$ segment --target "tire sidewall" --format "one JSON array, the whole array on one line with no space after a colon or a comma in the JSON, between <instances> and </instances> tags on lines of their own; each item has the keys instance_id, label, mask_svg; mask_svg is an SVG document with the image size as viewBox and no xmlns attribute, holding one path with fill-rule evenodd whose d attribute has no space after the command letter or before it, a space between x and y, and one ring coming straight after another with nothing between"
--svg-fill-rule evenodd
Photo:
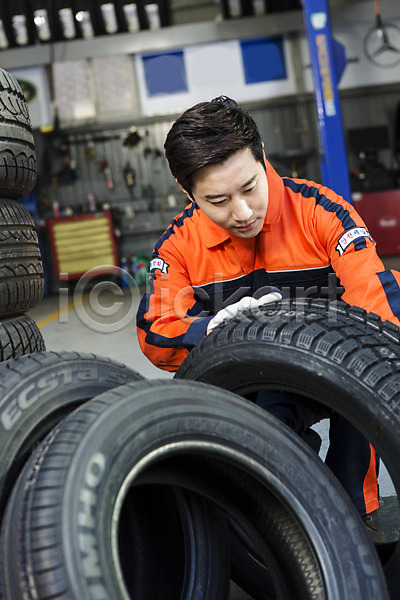
<instances>
[{"instance_id":1,"label":"tire sidewall","mask_svg":"<svg viewBox=\"0 0 400 600\"><path fill-rule=\"evenodd\" d=\"M113 418L106 407L81 441L72 459L63 491L63 497L58 500L62 509L60 538L64 544L63 555L71 557L68 564L70 582L76 582L76 594L83 580L89 587L89 597L96 597L90 592L93 585L99 596L119 598L119 585L115 573L116 556L111 550L115 536L110 529L110 524L118 522L118 507L123 497L123 491L148 462L150 456L161 458L161 448L166 452L186 452L192 447L201 448L205 442L208 451L218 453L221 447L237 460L240 453L245 469L255 469L254 475L268 482L280 498L295 511L298 519L311 536L326 564L336 564L337 568L335 581L326 573L326 583L330 591L329 598L348 598L348 590L356 591L359 584L355 572L361 567L365 589L379 589L371 558L374 551L354 509L341 492L333 477L318 461L317 457L298 443L296 436L256 407L238 402L237 396L229 395L229 420L224 402L217 408L222 391L205 386L203 392L212 402L186 402L176 405L176 390L170 390L175 398L169 398L164 387L162 403L157 403L157 419L154 423L152 407L156 390L142 391L141 399L135 394L135 413L132 419L131 400L120 399L117 413L113 411ZM82 547L91 550L90 559L75 551L77 540L84 540ZM80 503L83 497L90 497L93 493L93 503L90 513ZM272 424L268 438L261 425L262 421ZM87 565L101 565L96 578ZM126 396L132 386L123 386L123 392ZM102 402L103 395L90 403ZM322 531L326 539L320 544ZM358 565L353 571L355 558Z\"/></svg>"},{"instance_id":2,"label":"tire sidewall","mask_svg":"<svg viewBox=\"0 0 400 600\"><path fill-rule=\"evenodd\" d=\"M133 380L144 379L141 375L121 364L108 359L79 353L46 352L21 357L16 360L12 359L0 364L0 432L2 443L0 447L0 460L2 475L0 479L0 507L3 508L17 473L10 473L18 458L39 441L64 417L86 401L105 391Z\"/></svg>"},{"instance_id":3,"label":"tire sidewall","mask_svg":"<svg viewBox=\"0 0 400 600\"><path fill-rule=\"evenodd\" d=\"M185 374L185 378L192 379L216 386L241 395L264 389L278 389L299 394L326 405L347 419L371 442L385 462L396 485L400 491L400 451L395 452L394 448L399 449L400 443L398 433L400 425L400 412L398 403L386 403L358 377L346 368L320 357L310 358L310 354L300 349L270 343L242 342L226 347L226 354L220 345L215 355L210 352L201 359Z\"/></svg>"}]
</instances>

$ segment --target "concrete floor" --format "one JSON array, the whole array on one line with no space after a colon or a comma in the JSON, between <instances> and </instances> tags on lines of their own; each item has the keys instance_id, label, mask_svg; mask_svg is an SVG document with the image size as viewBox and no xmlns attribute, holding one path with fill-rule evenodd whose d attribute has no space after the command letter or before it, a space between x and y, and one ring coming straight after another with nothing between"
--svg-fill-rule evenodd
<instances>
[{"instance_id":1,"label":"concrete floor","mask_svg":"<svg viewBox=\"0 0 400 600\"><path fill-rule=\"evenodd\" d=\"M172 374L158 369L143 355L137 341L135 326L135 317L140 296L139 289L125 290L122 296L118 285L111 282L101 282L90 290L80 291L73 287L62 288L57 294L45 298L33 309L26 313L37 322L45 341L47 350L69 350L92 353L108 357L121 362L140 373L147 378L172 378ZM393 509L393 502L387 502L385 506L390 507L385 533L389 534L391 539L398 539L400 524L399 512L396 501L395 515ZM393 499L395 493L393 485L384 465L382 465L380 479L381 496ZM322 456L326 450L328 443L328 425L323 421L315 427L323 439ZM251 600L251 598L232 583L230 600Z\"/></svg>"},{"instance_id":2,"label":"concrete floor","mask_svg":"<svg viewBox=\"0 0 400 600\"><path fill-rule=\"evenodd\" d=\"M136 288L131 294L127 292L121 297L121 290L112 282L103 281L87 293L82 294L75 288L62 288L58 294L46 297L34 308L27 313L38 325L44 338L47 350L74 350L80 352L89 352L108 357L121 362L140 373L147 378L171 378L172 375L155 367L142 353L138 344L136 335L135 320L139 297L139 292Z\"/></svg>"}]
</instances>

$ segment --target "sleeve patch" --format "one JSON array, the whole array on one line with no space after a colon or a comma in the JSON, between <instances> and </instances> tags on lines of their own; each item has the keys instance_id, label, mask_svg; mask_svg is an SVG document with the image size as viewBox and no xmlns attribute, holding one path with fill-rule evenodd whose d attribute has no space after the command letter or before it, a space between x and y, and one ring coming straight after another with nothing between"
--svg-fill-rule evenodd
<instances>
[{"instance_id":1,"label":"sleeve patch","mask_svg":"<svg viewBox=\"0 0 400 600\"><path fill-rule=\"evenodd\" d=\"M336 247L335 248L338 252L340 256L344 253L349 245L354 242L358 239L362 238L366 238L370 239L374 244L375 242L370 234L365 227L355 227L346 231L339 239Z\"/></svg>"},{"instance_id":2,"label":"sleeve patch","mask_svg":"<svg viewBox=\"0 0 400 600\"><path fill-rule=\"evenodd\" d=\"M168 270L169 264L164 261L164 260L160 258L156 258L150 261L150 272L155 271L153 270L159 269L163 274L167 274Z\"/></svg>"}]
</instances>

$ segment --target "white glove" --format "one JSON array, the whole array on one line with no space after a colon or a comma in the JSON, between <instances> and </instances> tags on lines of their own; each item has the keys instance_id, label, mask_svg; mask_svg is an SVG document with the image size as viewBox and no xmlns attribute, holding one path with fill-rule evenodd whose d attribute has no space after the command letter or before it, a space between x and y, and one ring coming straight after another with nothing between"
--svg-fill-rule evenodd
<instances>
[{"instance_id":1,"label":"white glove","mask_svg":"<svg viewBox=\"0 0 400 600\"><path fill-rule=\"evenodd\" d=\"M278 292L271 292L257 299L248 296L244 297L239 301L220 310L210 321L207 328L207 335L218 326L246 310L258 308L265 305L282 299L282 295Z\"/></svg>"}]
</instances>

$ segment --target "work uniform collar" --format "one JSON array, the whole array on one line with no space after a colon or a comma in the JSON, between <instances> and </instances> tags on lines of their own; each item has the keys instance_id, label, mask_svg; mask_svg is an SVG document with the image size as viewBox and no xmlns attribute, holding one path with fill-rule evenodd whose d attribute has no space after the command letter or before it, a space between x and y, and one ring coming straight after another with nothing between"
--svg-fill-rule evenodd
<instances>
[{"instance_id":1,"label":"work uniform collar","mask_svg":"<svg viewBox=\"0 0 400 600\"><path fill-rule=\"evenodd\" d=\"M284 192L284 185L282 179L266 159L268 186L268 194L269 198L267 211L262 231L267 231L270 227L270 225L279 221L282 212L282 208ZM213 247L226 241L231 237L229 232L215 223L205 215L200 208L199 214L202 237L207 248Z\"/></svg>"}]
</instances>

